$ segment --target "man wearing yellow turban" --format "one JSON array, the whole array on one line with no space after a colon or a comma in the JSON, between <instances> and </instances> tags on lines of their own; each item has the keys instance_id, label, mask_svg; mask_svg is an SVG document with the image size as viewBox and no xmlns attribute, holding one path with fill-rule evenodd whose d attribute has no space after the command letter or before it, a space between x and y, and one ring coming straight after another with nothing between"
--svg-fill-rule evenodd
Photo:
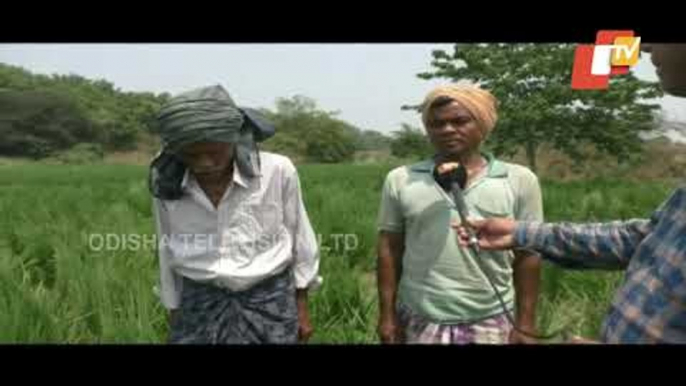
<instances>
[{"instance_id":1,"label":"man wearing yellow turban","mask_svg":"<svg viewBox=\"0 0 686 386\"><path fill-rule=\"evenodd\" d=\"M422 120L427 134L435 150L435 157L415 164L396 168L388 174L384 184L378 221L378 279L380 303L379 335L383 343L439 343L456 344L479 343L527 343L529 339L513 330L505 312L513 311L520 330L534 333L540 269L539 257L533 252L525 250L490 252L480 260L468 249L459 245L456 235L448 229L451 223L460 220L452 199L433 179L436 166L447 162L458 163L467 171L463 197L470 217L478 218L501 217L541 221L543 217L541 194L537 177L526 167L501 161L481 150L481 146L497 125L497 101L491 93L475 85L445 85L430 91L422 105ZM508 309L504 310L486 276L490 277Z\"/></svg>"}]
</instances>

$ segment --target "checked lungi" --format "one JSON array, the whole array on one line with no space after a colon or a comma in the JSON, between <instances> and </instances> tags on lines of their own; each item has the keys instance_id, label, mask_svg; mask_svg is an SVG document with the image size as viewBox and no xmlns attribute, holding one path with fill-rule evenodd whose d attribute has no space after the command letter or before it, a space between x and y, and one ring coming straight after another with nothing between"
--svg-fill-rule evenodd
<instances>
[{"instance_id":1,"label":"checked lungi","mask_svg":"<svg viewBox=\"0 0 686 386\"><path fill-rule=\"evenodd\" d=\"M452 344L456 345L469 344L507 344L512 327L505 313L470 323L452 324L441 324L433 322L414 312L401 302L398 306L398 318L400 326L403 330L404 343L411 344Z\"/></svg>"},{"instance_id":2,"label":"checked lungi","mask_svg":"<svg viewBox=\"0 0 686 386\"><path fill-rule=\"evenodd\" d=\"M172 322L169 343L176 344L296 344L298 336L298 320L294 276L292 269L288 269L246 290L237 292L208 283L200 283L184 278L181 302L178 314Z\"/></svg>"}]
</instances>

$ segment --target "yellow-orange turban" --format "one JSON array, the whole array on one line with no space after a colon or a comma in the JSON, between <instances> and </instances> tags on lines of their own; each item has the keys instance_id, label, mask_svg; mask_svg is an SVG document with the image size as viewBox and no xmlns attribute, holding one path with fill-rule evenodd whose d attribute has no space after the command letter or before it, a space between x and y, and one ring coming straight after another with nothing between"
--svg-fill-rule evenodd
<instances>
[{"instance_id":1,"label":"yellow-orange turban","mask_svg":"<svg viewBox=\"0 0 686 386\"><path fill-rule=\"evenodd\" d=\"M434 89L426 96L422 106L422 120L425 126L428 124L429 118L430 107L434 101L440 97L447 97L455 101L461 106L468 110L476 121L482 132L483 137L486 138L495 127L497 120L497 99L490 92L475 85L443 85Z\"/></svg>"}]
</instances>

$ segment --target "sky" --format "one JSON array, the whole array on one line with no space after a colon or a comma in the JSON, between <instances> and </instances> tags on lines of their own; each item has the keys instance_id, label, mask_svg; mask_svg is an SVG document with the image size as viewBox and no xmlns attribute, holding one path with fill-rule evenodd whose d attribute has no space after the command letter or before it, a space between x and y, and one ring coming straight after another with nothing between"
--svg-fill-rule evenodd
<instances>
[{"instance_id":1,"label":"sky","mask_svg":"<svg viewBox=\"0 0 686 386\"><path fill-rule=\"evenodd\" d=\"M276 98L302 95L315 99L319 107L328 111L340 111L339 117L363 129L371 129L388 133L399 129L403 122L419 127L421 123L417 113L399 109L402 105L419 103L430 89L445 80L420 80L416 74L430 69L431 51L439 48L452 53L452 46L447 44L0 44L0 62L23 67L34 73L53 74L76 74L93 79L106 79L123 91L144 91L177 93L204 85L221 84L227 89L237 103L244 106L273 108ZM667 96L659 100L670 119L686 121L686 101ZM633 70L640 79L657 80L649 55L643 54L640 62Z\"/></svg>"}]
</instances>

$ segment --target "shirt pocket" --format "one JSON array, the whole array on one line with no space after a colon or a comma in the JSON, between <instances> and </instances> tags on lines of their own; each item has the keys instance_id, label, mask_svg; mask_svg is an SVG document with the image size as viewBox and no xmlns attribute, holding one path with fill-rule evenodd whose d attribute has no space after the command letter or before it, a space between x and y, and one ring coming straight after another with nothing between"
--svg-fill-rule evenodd
<instances>
[{"instance_id":1,"label":"shirt pocket","mask_svg":"<svg viewBox=\"0 0 686 386\"><path fill-rule=\"evenodd\" d=\"M483 218L513 218L513 211L508 208L505 202L497 203L490 202L486 203L481 202L479 203L475 203L471 205L473 208L477 216Z\"/></svg>"},{"instance_id":2,"label":"shirt pocket","mask_svg":"<svg viewBox=\"0 0 686 386\"><path fill-rule=\"evenodd\" d=\"M195 235L210 235L215 233L217 228L217 219L210 215L207 215L205 209L198 206L193 203L180 201L168 210L168 221L170 234L179 237L183 237Z\"/></svg>"},{"instance_id":3,"label":"shirt pocket","mask_svg":"<svg viewBox=\"0 0 686 386\"><path fill-rule=\"evenodd\" d=\"M278 234L282 226L283 216L282 211L282 207L272 202L249 202L247 206L247 213L254 219L260 233L264 236L270 236Z\"/></svg>"}]
</instances>

